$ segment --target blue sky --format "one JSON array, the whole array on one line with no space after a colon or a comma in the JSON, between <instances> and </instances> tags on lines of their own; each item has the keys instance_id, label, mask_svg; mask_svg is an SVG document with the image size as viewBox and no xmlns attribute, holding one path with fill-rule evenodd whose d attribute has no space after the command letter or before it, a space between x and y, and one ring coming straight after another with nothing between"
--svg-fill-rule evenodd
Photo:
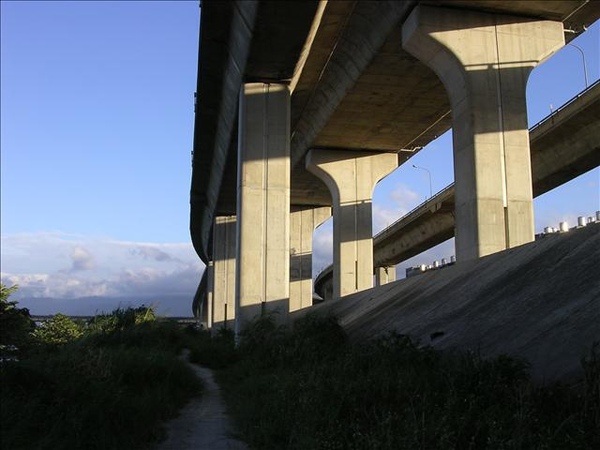
<instances>
[{"instance_id":1,"label":"blue sky","mask_svg":"<svg viewBox=\"0 0 600 450\"><path fill-rule=\"evenodd\" d=\"M18 297L27 305L28 298L137 297L157 302L176 294L181 299L177 305L162 301L161 312L186 315L203 267L191 247L189 233L189 194L197 65L199 6L197 1L165 2L25 2L1 1L1 190L2 282L20 284ZM453 181L450 135L446 133L378 185L374 198L374 227L376 232L422 202L429 194L429 182L425 171L412 168L411 163L430 170L434 193ZM585 87L581 54L569 45L533 71L528 85L529 123L535 123ZM578 215L591 215L600 208L599 175L598 169L536 200L536 230L568 219L572 224ZM589 82L599 79L600 29L598 22L574 42L585 51ZM331 261L331 220L316 232L315 269L319 269ZM451 241L421 257L426 262L453 253ZM87 300L72 300L84 311Z\"/></svg>"}]
</instances>

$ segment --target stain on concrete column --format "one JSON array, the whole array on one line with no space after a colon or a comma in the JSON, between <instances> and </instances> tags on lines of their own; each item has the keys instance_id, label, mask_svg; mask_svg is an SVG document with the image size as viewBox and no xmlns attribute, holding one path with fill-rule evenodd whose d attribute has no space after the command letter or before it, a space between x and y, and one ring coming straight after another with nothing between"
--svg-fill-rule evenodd
<instances>
[{"instance_id":1,"label":"stain on concrete column","mask_svg":"<svg viewBox=\"0 0 600 450\"><path fill-rule=\"evenodd\" d=\"M333 267L333 297L338 298L359 291L373 287L372 203L372 193L377 182L390 173L398 166L398 158L396 154L330 150L312 150L306 155L306 168L321 179L329 188L333 201Z\"/></svg>"},{"instance_id":2,"label":"stain on concrete column","mask_svg":"<svg viewBox=\"0 0 600 450\"><path fill-rule=\"evenodd\" d=\"M529 74L536 65L564 45L563 23L461 10L418 5L403 24L403 47L436 72L446 88L452 108L455 180L456 188L456 257L461 260L473 259L534 240L531 168L526 103L526 85Z\"/></svg>"},{"instance_id":3,"label":"stain on concrete column","mask_svg":"<svg viewBox=\"0 0 600 450\"><path fill-rule=\"evenodd\" d=\"M236 333L242 330L246 322L266 312L277 312L279 320L286 321L289 308L289 239L290 217L290 95L287 86L278 84L250 83L244 85L240 95L238 150L237 254L236 299Z\"/></svg>"}]
</instances>

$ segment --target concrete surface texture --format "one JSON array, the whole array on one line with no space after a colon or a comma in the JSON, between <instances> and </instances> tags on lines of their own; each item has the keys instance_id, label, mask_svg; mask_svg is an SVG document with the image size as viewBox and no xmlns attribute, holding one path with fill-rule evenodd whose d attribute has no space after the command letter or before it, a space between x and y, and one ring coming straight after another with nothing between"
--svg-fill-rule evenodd
<instances>
[{"instance_id":1,"label":"concrete surface texture","mask_svg":"<svg viewBox=\"0 0 600 450\"><path fill-rule=\"evenodd\" d=\"M265 310L287 312L289 308L289 257L290 203L289 122L290 107L288 87L284 85L257 83L246 83L240 94L238 197L237 232L237 273L235 294L236 298L236 330ZM283 318L286 314L278 314Z\"/></svg>"},{"instance_id":2,"label":"concrete surface texture","mask_svg":"<svg viewBox=\"0 0 600 450\"><path fill-rule=\"evenodd\" d=\"M331 216L331 207L319 207L317 208L303 208L292 211L290 219L290 289L289 310L294 311L311 306L313 301L312 264L312 254L313 236L315 228L321 224Z\"/></svg>"},{"instance_id":3,"label":"concrete surface texture","mask_svg":"<svg viewBox=\"0 0 600 450\"><path fill-rule=\"evenodd\" d=\"M435 71L444 84L451 104L455 177L456 255L458 260L473 259L532 241L534 237L531 172L526 103L526 86L529 73L542 60L564 45L563 27L560 22L519 18L508 16L419 5L411 13L403 27L403 47Z\"/></svg>"},{"instance_id":4,"label":"concrete surface texture","mask_svg":"<svg viewBox=\"0 0 600 450\"><path fill-rule=\"evenodd\" d=\"M283 323L290 308L290 211L299 208L333 207L334 268L333 297L340 297L373 287L373 263L371 195L376 182L452 126L454 143L456 258L470 260L534 240L532 181L524 90L529 72L542 60L564 44L563 23L582 29L598 16L596 9L572 1L542 2L453 1L381 1L345 2L203 2L202 8L191 200L191 235L196 252L209 267L214 251L211 232L216 217L236 215L235 331L240 331L248 320L267 311L277 311ZM215 270L199 288L210 290L201 297L214 302Z\"/></svg>"},{"instance_id":5,"label":"concrete surface texture","mask_svg":"<svg viewBox=\"0 0 600 450\"><path fill-rule=\"evenodd\" d=\"M178 417L167 423L167 439L155 446L155 450L247 450L248 448L246 444L232 437L232 429L220 393L220 389L216 383L210 370L191 364L190 366L202 381L204 386L204 390L201 397L193 399L180 413ZM187 352L181 357L187 360Z\"/></svg>"},{"instance_id":6,"label":"concrete surface texture","mask_svg":"<svg viewBox=\"0 0 600 450\"><path fill-rule=\"evenodd\" d=\"M338 297L373 287L372 200L373 191L376 183L397 168L398 162L397 155L389 153L378 154L370 152L362 152L331 150L319 150L311 149L306 160L306 168L321 179L329 188L333 201L333 263L334 267L333 284L333 296Z\"/></svg>"},{"instance_id":7,"label":"concrete surface texture","mask_svg":"<svg viewBox=\"0 0 600 450\"><path fill-rule=\"evenodd\" d=\"M212 295L211 300L208 304L209 311L208 316L208 326L215 331L224 326L232 326L235 319L235 304L236 244L236 216L218 216L215 220L213 232L213 275L212 292L209 291L209 295Z\"/></svg>"},{"instance_id":8,"label":"concrete surface texture","mask_svg":"<svg viewBox=\"0 0 600 450\"><path fill-rule=\"evenodd\" d=\"M481 352L483 356L509 354L524 358L531 364L532 375L537 381L567 379L581 374L580 359L591 351L593 342L600 342L600 222L567 233L549 235L532 243L510 249L476 260L468 261L389 284L316 306L310 311L335 315L353 340L369 339L392 331L410 336L422 344L442 349L468 349Z\"/></svg>"},{"instance_id":9,"label":"concrete surface texture","mask_svg":"<svg viewBox=\"0 0 600 450\"><path fill-rule=\"evenodd\" d=\"M531 160L533 183L533 196L537 197L571 179L597 167L600 163L600 82L598 81L530 129ZM454 185L452 184L381 232L373 238L373 255L375 267L397 264L453 237L455 232L454 207ZM328 267L318 276L315 290L322 298L324 292L332 291L327 285L332 283L331 267Z\"/></svg>"},{"instance_id":10,"label":"concrete surface texture","mask_svg":"<svg viewBox=\"0 0 600 450\"><path fill-rule=\"evenodd\" d=\"M382 266L380 267L376 267L375 272L375 280L376 286L380 286L396 280L396 270L394 266Z\"/></svg>"},{"instance_id":11,"label":"concrete surface texture","mask_svg":"<svg viewBox=\"0 0 600 450\"><path fill-rule=\"evenodd\" d=\"M599 19L598 2L564 1L435 0L331 2L217 1L204 0L202 6L198 78L191 199L191 217L192 239L199 256L206 262L210 259L211 230L216 216L236 214L238 152L236 134L238 116L237 99L243 80L269 80L273 82L291 82L290 156L292 173L291 201L294 206L331 206L331 199L325 185L304 169L304 157L310 148L384 152L397 152L402 162L451 127L450 105L445 88L434 72L402 48L402 25L416 4L448 6L466 11L483 11L505 15L555 21L577 31Z\"/></svg>"}]
</instances>

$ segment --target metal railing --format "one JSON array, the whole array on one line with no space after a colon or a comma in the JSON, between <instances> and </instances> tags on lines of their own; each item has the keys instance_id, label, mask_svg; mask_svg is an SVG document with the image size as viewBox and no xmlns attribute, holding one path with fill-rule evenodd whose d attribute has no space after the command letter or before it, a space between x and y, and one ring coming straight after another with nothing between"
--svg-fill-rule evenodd
<instances>
[{"instance_id":1,"label":"metal railing","mask_svg":"<svg viewBox=\"0 0 600 450\"><path fill-rule=\"evenodd\" d=\"M558 108L542 119L530 128L529 129L530 133L551 119L560 112L569 106L580 98L585 95L596 86L600 83L600 78L593 83Z\"/></svg>"}]
</instances>

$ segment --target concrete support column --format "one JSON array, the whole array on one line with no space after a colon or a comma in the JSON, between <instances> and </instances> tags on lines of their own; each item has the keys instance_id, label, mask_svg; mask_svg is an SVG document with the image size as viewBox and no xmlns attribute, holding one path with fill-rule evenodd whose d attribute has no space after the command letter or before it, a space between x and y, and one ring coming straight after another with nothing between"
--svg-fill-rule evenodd
<instances>
[{"instance_id":1,"label":"concrete support column","mask_svg":"<svg viewBox=\"0 0 600 450\"><path fill-rule=\"evenodd\" d=\"M287 86L275 84L252 83L244 85L240 95L238 146L238 186L237 219L236 334L242 330L246 322L267 311L279 311L280 320L286 320L289 307L289 242L290 208L290 95Z\"/></svg>"},{"instance_id":2,"label":"concrete support column","mask_svg":"<svg viewBox=\"0 0 600 450\"><path fill-rule=\"evenodd\" d=\"M236 265L236 216L217 216L213 228L213 255L214 261L212 262L213 280L212 298L211 319L209 325L213 334L221 328L233 328L235 316L235 287Z\"/></svg>"},{"instance_id":3,"label":"concrete support column","mask_svg":"<svg viewBox=\"0 0 600 450\"><path fill-rule=\"evenodd\" d=\"M199 284L195 292L192 303L192 312L195 319L204 327L208 327L210 315L208 313L208 303L209 295L212 295L209 289L211 286L208 281L212 268L212 261L209 260L201 276Z\"/></svg>"},{"instance_id":4,"label":"concrete support column","mask_svg":"<svg viewBox=\"0 0 600 450\"><path fill-rule=\"evenodd\" d=\"M213 261L209 260L205 268L206 274L206 297L205 301L200 301L200 322L205 324L206 327L210 329L212 325L213 307L214 283L214 268Z\"/></svg>"},{"instance_id":5,"label":"concrete support column","mask_svg":"<svg viewBox=\"0 0 600 450\"><path fill-rule=\"evenodd\" d=\"M333 201L333 271L333 296L336 298L373 287L372 204L372 192L377 182L398 167L397 154L330 150L312 150L306 155L306 168L321 179L329 188Z\"/></svg>"},{"instance_id":6,"label":"concrete support column","mask_svg":"<svg viewBox=\"0 0 600 450\"><path fill-rule=\"evenodd\" d=\"M375 269L376 285L379 286L395 281L396 281L396 271L395 266L386 266L384 267L378 267Z\"/></svg>"},{"instance_id":7,"label":"concrete support column","mask_svg":"<svg viewBox=\"0 0 600 450\"><path fill-rule=\"evenodd\" d=\"M313 290L312 275L312 249L313 235L315 228L331 216L331 207L325 207L315 208L310 207L291 211L290 225L290 312L298 310L306 307L312 306Z\"/></svg>"},{"instance_id":8,"label":"concrete support column","mask_svg":"<svg viewBox=\"0 0 600 450\"><path fill-rule=\"evenodd\" d=\"M452 106L456 209L456 254L460 260L473 259L534 240L531 173L526 101L526 84L530 72L539 62L564 45L563 27L560 22L546 21L419 5L412 12L403 26L403 47L436 72L445 86Z\"/></svg>"}]
</instances>

